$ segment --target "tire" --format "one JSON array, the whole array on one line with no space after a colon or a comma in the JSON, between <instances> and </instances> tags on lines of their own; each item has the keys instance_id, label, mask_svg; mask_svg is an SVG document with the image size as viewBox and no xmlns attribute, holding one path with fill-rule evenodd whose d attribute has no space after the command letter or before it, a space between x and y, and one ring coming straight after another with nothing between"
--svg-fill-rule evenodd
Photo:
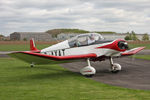
<instances>
[{"instance_id":1,"label":"tire","mask_svg":"<svg viewBox=\"0 0 150 100\"><path fill-rule=\"evenodd\" d=\"M114 73L118 73L120 71L118 70L113 70L110 72Z\"/></svg>"},{"instance_id":2,"label":"tire","mask_svg":"<svg viewBox=\"0 0 150 100\"><path fill-rule=\"evenodd\" d=\"M35 66L32 64L29 66L32 68Z\"/></svg>"},{"instance_id":3,"label":"tire","mask_svg":"<svg viewBox=\"0 0 150 100\"><path fill-rule=\"evenodd\" d=\"M121 69L121 65L117 63L114 63L111 70L112 73L118 73Z\"/></svg>"},{"instance_id":4,"label":"tire","mask_svg":"<svg viewBox=\"0 0 150 100\"><path fill-rule=\"evenodd\" d=\"M84 75L85 77L90 78L94 76L94 74L90 74L92 75Z\"/></svg>"}]
</instances>

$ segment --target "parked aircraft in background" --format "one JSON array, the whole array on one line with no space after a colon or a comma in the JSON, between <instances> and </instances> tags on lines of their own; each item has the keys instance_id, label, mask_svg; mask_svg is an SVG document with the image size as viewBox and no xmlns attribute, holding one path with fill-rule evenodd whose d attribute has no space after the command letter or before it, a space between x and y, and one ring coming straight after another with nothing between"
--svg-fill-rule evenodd
<instances>
[{"instance_id":1,"label":"parked aircraft in background","mask_svg":"<svg viewBox=\"0 0 150 100\"><path fill-rule=\"evenodd\" d=\"M144 47L140 47L129 50L128 49L128 45L126 41L121 39L111 40L105 40L100 34L94 33L90 33L86 34L81 34L76 36L72 38L46 48L39 50L35 47L34 40L30 40L30 51L21 51L8 54L10 55L10 56L18 58L31 64L31 68L32 67L37 64L45 64L64 63L76 61L87 61L87 66L82 68L80 71L81 74L87 76L91 76L95 74L96 72L95 68L91 66L90 62L93 61L102 61L106 59L109 59L111 67L111 72L116 73L120 71L121 69L121 65L117 63L113 63L113 58L117 57L134 55L135 54L143 49L144 49Z\"/></svg>"}]
</instances>

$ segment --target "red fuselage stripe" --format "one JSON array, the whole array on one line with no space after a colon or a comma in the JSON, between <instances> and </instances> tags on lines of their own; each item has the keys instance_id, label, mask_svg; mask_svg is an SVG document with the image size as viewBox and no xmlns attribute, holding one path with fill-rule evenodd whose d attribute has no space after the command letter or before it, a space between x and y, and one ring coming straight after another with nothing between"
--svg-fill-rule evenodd
<instances>
[{"instance_id":1,"label":"red fuselage stripe","mask_svg":"<svg viewBox=\"0 0 150 100\"><path fill-rule=\"evenodd\" d=\"M122 52L127 50L125 49L120 49L118 46L118 42L121 41L125 41L123 40L120 39L116 40L112 43L102 46L95 48L97 49L102 48L111 49Z\"/></svg>"}]
</instances>

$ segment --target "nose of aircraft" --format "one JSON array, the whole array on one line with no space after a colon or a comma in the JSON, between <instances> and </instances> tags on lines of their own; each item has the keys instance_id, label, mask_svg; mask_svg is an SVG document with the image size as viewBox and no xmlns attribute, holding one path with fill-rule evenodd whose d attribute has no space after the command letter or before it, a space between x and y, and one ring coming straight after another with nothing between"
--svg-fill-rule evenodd
<instances>
[{"instance_id":1,"label":"nose of aircraft","mask_svg":"<svg viewBox=\"0 0 150 100\"><path fill-rule=\"evenodd\" d=\"M118 47L123 50L124 49L128 50L127 49L129 48L127 42L125 41L120 41L122 40L118 41Z\"/></svg>"},{"instance_id":2,"label":"nose of aircraft","mask_svg":"<svg viewBox=\"0 0 150 100\"><path fill-rule=\"evenodd\" d=\"M122 52L127 50L128 49L128 45L126 41L124 40L118 39L114 41L111 45L111 49L112 49Z\"/></svg>"},{"instance_id":3,"label":"nose of aircraft","mask_svg":"<svg viewBox=\"0 0 150 100\"><path fill-rule=\"evenodd\" d=\"M128 45L126 41L124 40L119 39L115 40L109 44L102 46L96 48L106 48L111 49L122 52L127 50L128 49Z\"/></svg>"}]
</instances>

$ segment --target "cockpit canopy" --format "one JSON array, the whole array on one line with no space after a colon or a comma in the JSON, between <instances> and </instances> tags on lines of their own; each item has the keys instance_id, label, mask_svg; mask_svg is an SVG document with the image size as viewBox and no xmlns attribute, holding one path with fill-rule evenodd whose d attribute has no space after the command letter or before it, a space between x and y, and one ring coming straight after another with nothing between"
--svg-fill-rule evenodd
<instances>
[{"instance_id":1,"label":"cockpit canopy","mask_svg":"<svg viewBox=\"0 0 150 100\"><path fill-rule=\"evenodd\" d=\"M98 41L103 40L105 39L99 34L97 33L88 33L86 34L81 34L74 37L68 40L69 46L72 47L76 47L85 46L93 44Z\"/></svg>"}]
</instances>

